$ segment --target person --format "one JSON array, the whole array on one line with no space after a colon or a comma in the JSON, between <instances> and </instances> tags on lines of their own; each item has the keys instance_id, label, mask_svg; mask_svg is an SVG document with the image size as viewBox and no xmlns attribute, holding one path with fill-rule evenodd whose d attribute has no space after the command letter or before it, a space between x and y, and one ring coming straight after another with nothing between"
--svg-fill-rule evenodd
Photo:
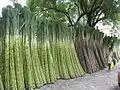
<instances>
[{"instance_id":1,"label":"person","mask_svg":"<svg viewBox=\"0 0 120 90\"><path fill-rule=\"evenodd\" d=\"M109 52L108 61L108 71L112 70L110 69L114 67L113 56L113 52L112 48L109 48Z\"/></svg>"}]
</instances>

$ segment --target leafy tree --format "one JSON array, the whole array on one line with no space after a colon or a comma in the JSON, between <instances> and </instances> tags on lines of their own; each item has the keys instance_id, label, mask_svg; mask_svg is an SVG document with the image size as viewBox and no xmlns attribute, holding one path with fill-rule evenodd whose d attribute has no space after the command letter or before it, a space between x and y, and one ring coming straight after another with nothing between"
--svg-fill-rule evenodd
<instances>
[{"instance_id":1,"label":"leafy tree","mask_svg":"<svg viewBox=\"0 0 120 90\"><path fill-rule=\"evenodd\" d=\"M36 12L40 12L41 14L40 16L50 17L50 18L63 21L69 21L69 24L72 26L74 26L82 22L82 20L87 22L86 23L86 24L91 27L95 27L95 26L99 21L107 19L107 20L112 21L116 21L116 16L118 16L120 11L120 1L118 0L27 0L27 5L30 9L31 11Z\"/></svg>"}]
</instances>

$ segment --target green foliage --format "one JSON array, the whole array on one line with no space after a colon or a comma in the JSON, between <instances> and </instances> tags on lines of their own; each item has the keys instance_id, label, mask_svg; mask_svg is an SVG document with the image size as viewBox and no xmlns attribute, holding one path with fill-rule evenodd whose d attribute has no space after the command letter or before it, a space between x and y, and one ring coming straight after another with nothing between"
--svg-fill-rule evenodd
<instances>
[{"instance_id":1,"label":"green foliage","mask_svg":"<svg viewBox=\"0 0 120 90\"><path fill-rule=\"evenodd\" d=\"M48 17L52 18L50 19L55 19L61 21L69 21L69 24L73 26L75 26L81 22L83 21L80 21L84 19L83 16L86 16L87 19L85 20L87 21L86 25L90 25L88 26L93 27L100 21L106 19L113 21L117 20L116 14L120 13L120 1L118 0L27 0L27 5L30 9L31 11L36 12L40 11L40 13L43 13L43 16ZM61 15L60 16L60 17L57 16Z\"/></svg>"}]
</instances>

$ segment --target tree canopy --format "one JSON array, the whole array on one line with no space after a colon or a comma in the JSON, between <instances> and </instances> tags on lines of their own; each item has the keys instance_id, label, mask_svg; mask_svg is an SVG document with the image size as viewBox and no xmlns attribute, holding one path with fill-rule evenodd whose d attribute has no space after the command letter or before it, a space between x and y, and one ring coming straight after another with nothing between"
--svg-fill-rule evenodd
<instances>
[{"instance_id":1,"label":"tree canopy","mask_svg":"<svg viewBox=\"0 0 120 90\"><path fill-rule=\"evenodd\" d=\"M120 0L27 0L27 5L30 9L32 11L38 14L40 15L38 16L46 16L44 17L49 18L62 21L68 21L70 26L74 26L80 24L86 23L85 24L91 27L95 27L95 26L99 21L104 20L106 19L110 21L114 21L119 20L120 12Z\"/></svg>"}]
</instances>

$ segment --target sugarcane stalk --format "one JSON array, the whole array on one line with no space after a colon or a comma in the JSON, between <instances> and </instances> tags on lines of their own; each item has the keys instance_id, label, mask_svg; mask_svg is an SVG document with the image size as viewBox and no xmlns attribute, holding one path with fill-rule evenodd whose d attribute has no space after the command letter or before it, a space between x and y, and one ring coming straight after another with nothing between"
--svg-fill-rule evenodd
<instances>
[{"instance_id":1,"label":"sugarcane stalk","mask_svg":"<svg viewBox=\"0 0 120 90\"><path fill-rule=\"evenodd\" d=\"M0 90L4 90L3 81L1 75L0 76Z\"/></svg>"},{"instance_id":2,"label":"sugarcane stalk","mask_svg":"<svg viewBox=\"0 0 120 90\"><path fill-rule=\"evenodd\" d=\"M14 48L13 46L14 50L14 56L15 66L16 74L17 86L17 90L25 90L24 82L23 69L23 62L22 49L23 49L21 45L22 44L21 41L21 37L16 37L14 43Z\"/></svg>"}]
</instances>

